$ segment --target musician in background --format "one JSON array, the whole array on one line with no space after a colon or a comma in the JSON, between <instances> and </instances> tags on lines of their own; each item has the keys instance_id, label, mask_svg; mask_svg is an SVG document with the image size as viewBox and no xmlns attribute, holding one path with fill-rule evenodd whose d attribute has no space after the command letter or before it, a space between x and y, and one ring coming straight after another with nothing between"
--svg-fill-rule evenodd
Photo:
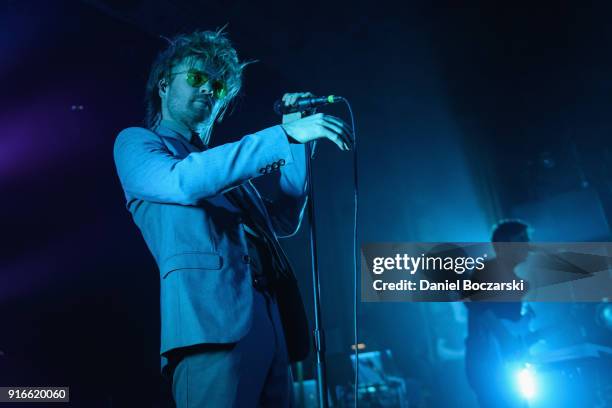
<instances>
[{"instance_id":1,"label":"musician in background","mask_svg":"<svg viewBox=\"0 0 612 408\"><path fill-rule=\"evenodd\" d=\"M466 341L466 371L469 383L476 395L481 408L524 408L524 403L516 389L513 374L507 368L507 364L517 357L524 348L520 339L515 337L507 327L512 324L525 325L532 316L532 310L525 314L521 300L527 290L520 292L506 292L494 294L501 297L503 301L494 300L484 301L480 293L470 294L472 299L481 301L465 302L468 312L468 335ZM506 245L502 243L526 243L530 241L530 233L528 224L518 220L506 220L499 223L494 229L492 241L497 258L487 263L480 274L476 273L470 278L476 281L488 282L495 281L502 282L520 278L516 274L516 267L527 259L529 250L528 245Z\"/></svg>"}]
</instances>

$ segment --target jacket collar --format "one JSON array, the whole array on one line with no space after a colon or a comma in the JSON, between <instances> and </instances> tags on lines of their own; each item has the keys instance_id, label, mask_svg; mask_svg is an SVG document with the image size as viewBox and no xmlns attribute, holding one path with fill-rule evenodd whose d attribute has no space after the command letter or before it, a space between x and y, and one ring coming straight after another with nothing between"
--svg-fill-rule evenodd
<instances>
[{"instance_id":1,"label":"jacket collar","mask_svg":"<svg viewBox=\"0 0 612 408\"><path fill-rule=\"evenodd\" d=\"M192 133L188 128L181 124L170 120L164 119L158 124L154 130L159 134L165 136L177 138L181 138L188 143L190 142Z\"/></svg>"}]
</instances>

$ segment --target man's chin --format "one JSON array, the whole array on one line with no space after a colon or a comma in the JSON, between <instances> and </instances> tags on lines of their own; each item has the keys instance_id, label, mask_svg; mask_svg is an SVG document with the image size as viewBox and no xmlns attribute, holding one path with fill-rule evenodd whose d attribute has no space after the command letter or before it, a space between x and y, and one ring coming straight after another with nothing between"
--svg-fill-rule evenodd
<instances>
[{"instance_id":1,"label":"man's chin","mask_svg":"<svg viewBox=\"0 0 612 408\"><path fill-rule=\"evenodd\" d=\"M201 100L195 100L193 103L194 110L205 110L208 112L210 112L212 108L212 106L209 102Z\"/></svg>"},{"instance_id":2,"label":"man's chin","mask_svg":"<svg viewBox=\"0 0 612 408\"><path fill-rule=\"evenodd\" d=\"M210 110L207 108L204 108L200 109L194 109L192 112L192 120L197 123L205 122L209 119L210 115Z\"/></svg>"}]
</instances>

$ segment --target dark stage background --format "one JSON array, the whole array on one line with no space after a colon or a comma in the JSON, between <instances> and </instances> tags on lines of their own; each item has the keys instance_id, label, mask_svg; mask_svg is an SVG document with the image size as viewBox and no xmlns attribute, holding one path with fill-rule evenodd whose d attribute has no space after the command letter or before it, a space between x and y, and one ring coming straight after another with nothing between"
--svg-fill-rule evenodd
<instances>
[{"instance_id":1,"label":"dark stage background","mask_svg":"<svg viewBox=\"0 0 612 408\"><path fill-rule=\"evenodd\" d=\"M612 210L612 27L609 23L612 6L586 6L577 1L508 6L501 2L470 2L460 7L451 2L333 2L275 4L243 1L4 1L1 6L0 73L3 95L0 101L0 224L3 232L0 259L0 385L70 385L74 407L169 406L168 386L159 377L159 279L156 267L128 213L111 158L114 138L122 128L142 123L144 83L154 55L166 42L158 37L197 28L212 29L225 25L242 58L260 60L246 69L245 86L232 114L215 130L214 142L228 141L278 122L270 106L284 92L304 91L347 96L354 108L360 145L360 241L489 241L492 224L505 217L522 217L534 227L534 241L609 241ZM372 350L391 349L397 374L411 380L414 402L427 407L476 406L465 379L462 356L467 316L461 304L363 304L360 309L361 340ZM352 342L352 156L324 143L320 143L315 171L323 311L331 361L345 361ZM537 304L539 315L555 323L563 316L567 330L558 344L595 332L601 341L611 342L610 331L595 325L595 304ZM307 229L303 226L297 235L283 242L297 273L309 311L312 307ZM330 362L330 381L349 382L351 373ZM593 394L592 383L575 388L578 399ZM344 107L331 107L325 111L349 120ZM312 358L303 365L307 376L312 376Z\"/></svg>"}]
</instances>

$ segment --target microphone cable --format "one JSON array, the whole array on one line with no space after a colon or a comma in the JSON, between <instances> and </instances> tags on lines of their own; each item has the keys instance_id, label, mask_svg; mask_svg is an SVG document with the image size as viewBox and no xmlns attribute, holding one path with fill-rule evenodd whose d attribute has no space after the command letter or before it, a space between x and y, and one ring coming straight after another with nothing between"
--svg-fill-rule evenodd
<instances>
[{"instance_id":1,"label":"microphone cable","mask_svg":"<svg viewBox=\"0 0 612 408\"><path fill-rule=\"evenodd\" d=\"M358 267L359 263L358 240L358 147L358 141L356 131L354 115L350 104L346 98L342 97L336 97L346 104L351 120L351 128L353 139L353 163L354 185L354 198L353 241L353 332L353 342L355 362L354 379L354 407L357 408L358 404L359 365L359 349L358 312L359 298L358 285Z\"/></svg>"}]
</instances>

